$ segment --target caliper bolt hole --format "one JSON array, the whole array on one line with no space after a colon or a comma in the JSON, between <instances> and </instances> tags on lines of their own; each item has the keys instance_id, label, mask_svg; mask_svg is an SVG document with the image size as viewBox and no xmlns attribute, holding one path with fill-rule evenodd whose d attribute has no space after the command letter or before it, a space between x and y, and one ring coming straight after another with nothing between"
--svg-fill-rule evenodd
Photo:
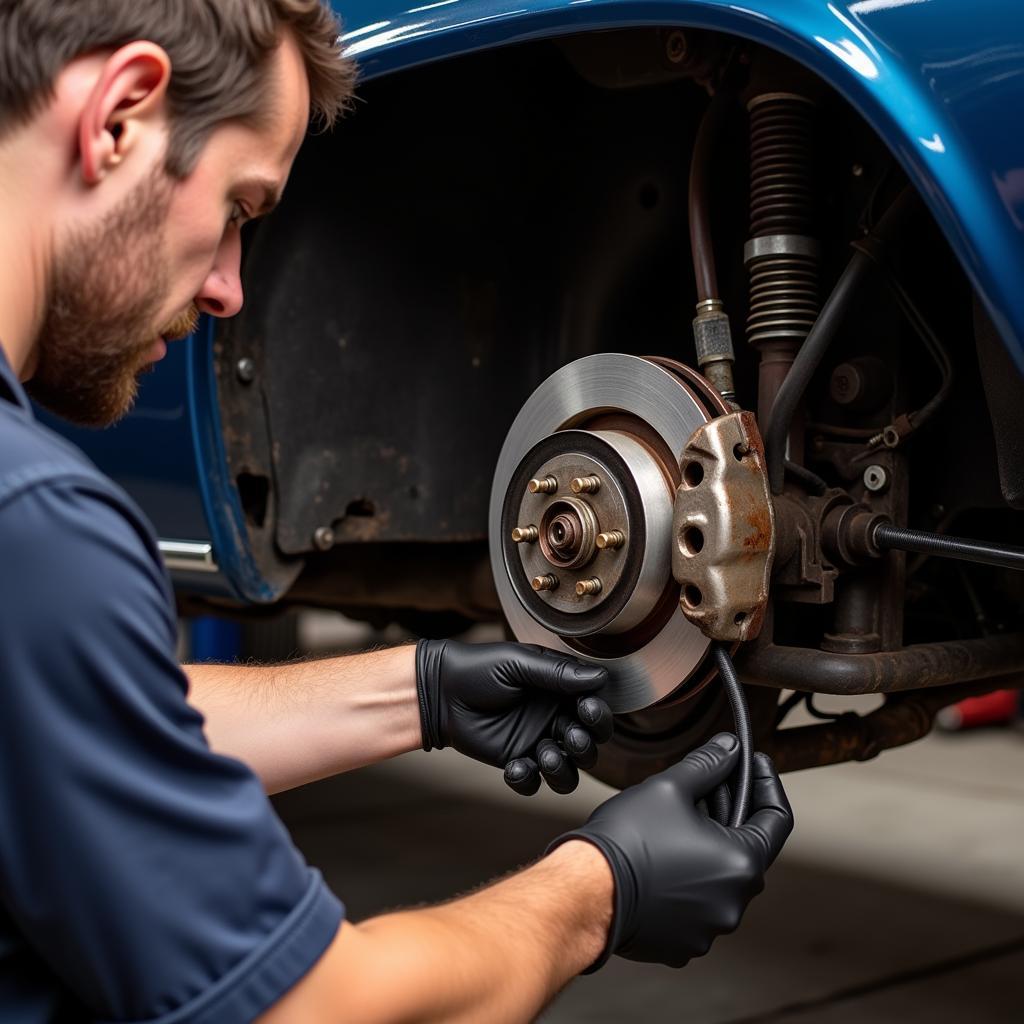
<instances>
[{"instance_id":1,"label":"caliper bolt hole","mask_svg":"<svg viewBox=\"0 0 1024 1024\"><path fill-rule=\"evenodd\" d=\"M689 608L697 608L702 604L703 596L699 588L692 584L686 584L683 589L683 599Z\"/></svg>"},{"instance_id":2,"label":"caliper bolt hole","mask_svg":"<svg viewBox=\"0 0 1024 1024\"><path fill-rule=\"evenodd\" d=\"M683 529L680 539L682 548L685 554L692 557L700 553L704 546L704 536L701 530L695 526L688 526Z\"/></svg>"},{"instance_id":3,"label":"caliper bolt hole","mask_svg":"<svg viewBox=\"0 0 1024 1024\"><path fill-rule=\"evenodd\" d=\"M683 470L683 480L686 486L690 488L696 488L703 482L704 476L704 470L702 465L698 462L689 462Z\"/></svg>"}]
</instances>

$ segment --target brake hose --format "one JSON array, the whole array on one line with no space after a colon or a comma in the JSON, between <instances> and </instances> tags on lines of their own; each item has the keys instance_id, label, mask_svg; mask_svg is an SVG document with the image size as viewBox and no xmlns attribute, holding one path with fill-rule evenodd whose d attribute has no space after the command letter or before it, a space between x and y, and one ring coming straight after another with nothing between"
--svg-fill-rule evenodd
<instances>
[{"instance_id":1,"label":"brake hose","mask_svg":"<svg viewBox=\"0 0 1024 1024\"><path fill-rule=\"evenodd\" d=\"M728 114L729 94L720 90L711 101L698 129L693 151L688 196L688 214L692 259L695 276L698 304L719 299L710 217L710 183L714 173L714 158L718 137Z\"/></svg>"},{"instance_id":2,"label":"brake hose","mask_svg":"<svg viewBox=\"0 0 1024 1024\"><path fill-rule=\"evenodd\" d=\"M740 763L732 779L731 793L726 785L721 786L712 796L712 808L719 822L737 828L744 824L749 813L752 776L753 743L749 712L742 686L739 681L728 647L717 642L714 646L714 654L720 677L733 714L735 733L739 742L740 752Z\"/></svg>"},{"instance_id":3,"label":"brake hose","mask_svg":"<svg viewBox=\"0 0 1024 1024\"><path fill-rule=\"evenodd\" d=\"M727 117L731 98L726 90L720 89L713 98L699 128L693 152L689 191L689 218L692 256L697 288L698 307L719 300L710 218L709 186L714 172L714 153L718 136ZM728 784L722 784L711 796L711 810L716 820L731 827L739 827L746 821L750 804L753 748L749 712L744 694L727 647L717 642L714 646L715 660L733 716L735 732L740 745L740 763L732 780L732 792ZM702 361L701 370L707 370ZM701 354L698 345L698 361Z\"/></svg>"}]
</instances>

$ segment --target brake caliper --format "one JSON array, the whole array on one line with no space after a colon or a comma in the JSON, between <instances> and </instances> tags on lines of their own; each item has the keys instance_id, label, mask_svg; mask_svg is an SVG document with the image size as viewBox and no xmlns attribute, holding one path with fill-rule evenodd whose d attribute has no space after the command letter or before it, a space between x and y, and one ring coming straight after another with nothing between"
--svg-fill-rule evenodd
<instances>
[{"instance_id":1,"label":"brake caliper","mask_svg":"<svg viewBox=\"0 0 1024 1024\"><path fill-rule=\"evenodd\" d=\"M674 499L672 573L680 588L680 609L705 635L720 641L747 641L760 633L768 598L770 575L775 549L775 518L766 469L763 444L753 413L735 412L699 426L688 441L681 460L681 481Z\"/></svg>"}]
</instances>

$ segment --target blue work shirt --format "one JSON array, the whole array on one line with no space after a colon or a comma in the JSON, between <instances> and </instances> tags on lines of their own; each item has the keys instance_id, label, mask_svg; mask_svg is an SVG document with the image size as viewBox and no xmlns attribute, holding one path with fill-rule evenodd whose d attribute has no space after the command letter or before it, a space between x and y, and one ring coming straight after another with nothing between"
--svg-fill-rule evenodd
<instances>
[{"instance_id":1,"label":"blue work shirt","mask_svg":"<svg viewBox=\"0 0 1024 1024\"><path fill-rule=\"evenodd\" d=\"M176 660L176 619L172 593L153 531L133 502L77 449L35 421L23 390L0 351L0 1020L7 1024L80 1021L239 1024L251 1021L279 1000L318 960L340 927L343 907L296 850L253 773L243 764L212 752L204 736L202 716L187 703L187 681Z\"/></svg>"}]
</instances>

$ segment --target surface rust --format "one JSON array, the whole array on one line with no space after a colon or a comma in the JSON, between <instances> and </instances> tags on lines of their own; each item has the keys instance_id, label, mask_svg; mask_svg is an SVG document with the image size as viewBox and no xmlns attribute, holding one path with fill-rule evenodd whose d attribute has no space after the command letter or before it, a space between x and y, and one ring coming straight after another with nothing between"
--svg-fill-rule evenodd
<instances>
[{"instance_id":1,"label":"surface rust","mask_svg":"<svg viewBox=\"0 0 1024 1024\"><path fill-rule=\"evenodd\" d=\"M791 647L760 642L742 650L737 660L743 683L786 689L845 695L916 690L982 680L1013 674L1024 666L1024 634L997 634L980 638L910 645L899 650L864 654L843 654L811 648Z\"/></svg>"},{"instance_id":2,"label":"surface rust","mask_svg":"<svg viewBox=\"0 0 1024 1024\"><path fill-rule=\"evenodd\" d=\"M673 532L673 576L682 588L680 607L684 615L709 637L723 641L745 641L757 636L763 624L775 544L774 512L766 474L763 445L752 413L738 412L717 418L695 431L681 457L681 483L676 492ZM688 479L687 469L700 468L700 480Z\"/></svg>"},{"instance_id":3,"label":"surface rust","mask_svg":"<svg viewBox=\"0 0 1024 1024\"><path fill-rule=\"evenodd\" d=\"M772 757L779 771L787 772L846 762L871 760L885 750L909 744L926 736L932 730L937 712L964 699L1003 689L1024 689L1024 673L974 684L943 687L928 691L894 695L880 708L864 716L847 713L830 722L796 728L778 730L761 742L762 749Z\"/></svg>"}]
</instances>

